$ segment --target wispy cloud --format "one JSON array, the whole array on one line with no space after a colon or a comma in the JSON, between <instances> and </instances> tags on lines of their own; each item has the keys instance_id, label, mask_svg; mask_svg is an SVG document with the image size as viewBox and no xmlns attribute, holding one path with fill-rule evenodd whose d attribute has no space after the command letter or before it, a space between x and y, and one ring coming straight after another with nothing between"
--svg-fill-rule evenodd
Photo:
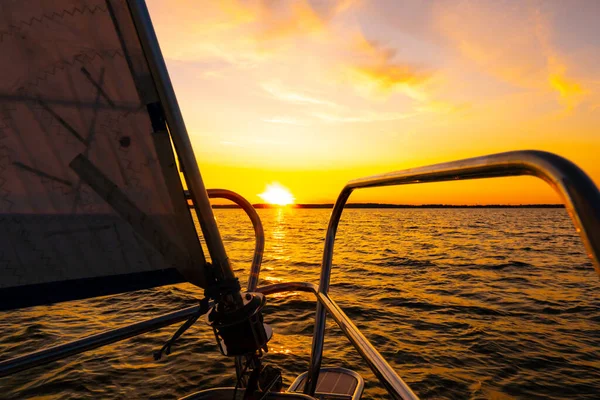
<instances>
[{"instance_id":1,"label":"wispy cloud","mask_svg":"<svg viewBox=\"0 0 600 400\"><path fill-rule=\"evenodd\" d=\"M547 81L551 88L558 93L560 101L567 111L571 111L581 103L583 99L589 92L584 86L582 82L578 82L568 74L568 68L564 59L560 55L557 49L552 46L551 39L551 29L546 17L537 9L534 13L536 36L545 55L546 59Z\"/></svg>"},{"instance_id":2,"label":"wispy cloud","mask_svg":"<svg viewBox=\"0 0 600 400\"><path fill-rule=\"evenodd\" d=\"M226 146L246 148L251 147L257 145L273 145L277 146L282 145L287 145L289 142L282 140L276 140L271 138L257 137L251 137L235 136L237 137L232 137L225 140L219 141L219 144Z\"/></svg>"},{"instance_id":3,"label":"wispy cloud","mask_svg":"<svg viewBox=\"0 0 600 400\"><path fill-rule=\"evenodd\" d=\"M586 80L576 77L571 71L568 59L553 42L553 29L550 20L552 16L538 8L538 3L530 2L516 3L513 7L507 8L500 2L466 2L455 4L451 7L439 7L437 11L437 24L444 36L452 42L465 57L487 73L507 83L523 89L543 92L554 93L558 101L564 109L571 110L581 104L589 92Z\"/></svg>"},{"instance_id":4,"label":"wispy cloud","mask_svg":"<svg viewBox=\"0 0 600 400\"><path fill-rule=\"evenodd\" d=\"M265 176L318 166L317 185L304 176L296 178L307 193L331 187L321 173L336 164L347 173L340 182L365 173L357 165L389 166L397 163L402 152L401 167L525 147L554 151L597 171L597 130L600 106L600 82L598 77L600 28L594 17L600 10L600 1L577 2L577 7L560 1L464 0L443 0L429 2L360 1L296 0L148 0L151 14L191 136L202 161L215 164L206 181L245 185L251 180L241 179L238 170L229 177L217 165L259 168ZM579 148L586 156L577 160ZM246 193L260 193L256 188Z\"/></svg>"},{"instance_id":5,"label":"wispy cloud","mask_svg":"<svg viewBox=\"0 0 600 400\"><path fill-rule=\"evenodd\" d=\"M380 122L401 120L411 116L411 114L398 113L394 112L364 112L354 113L354 115L343 115L327 113L320 113L318 112L311 115L323 121L330 123L365 123Z\"/></svg>"},{"instance_id":6,"label":"wispy cloud","mask_svg":"<svg viewBox=\"0 0 600 400\"><path fill-rule=\"evenodd\" d=\"M288 38L294 36L315 34L323 31L326 26L326 20L317 14L308 2L279 3L279 7L276 7L274 2L269 4L265 2L259 8L259 20L257 24L258 36L259 40L279 40Z\"/></svg>"},{"instance_id":7,"label":"wispy cloud","mask_svg":"<svg viewBox=\"0 0 600 400\"><path fill-rule=\"evenodd\" d=\"M331 101L312 96L311 95L291 90L282 86L282 85L276 82L271 82L267 83L263 83L260 85L263 90L279 100L300 104L307 104L334 107L334 108L339 107L337 104Z\"/></svg>"},{"instance_id":8,"label":"wispy cloud","mask_svg":"<svg viewBox=\"0 0 600 400\"><path fill-rule=\"evenodd\" d=\"M355 38L352 48L354 53L353 61L347 67L351 74L359 83L368 85L375 89L382 91L390 91L399 87L403 88L413 86L422 83L428 78L430 74L424 70L410 64L402 62L399 58L395 49L389 48L375 41L369 40L360 33Z\"/></svg>"},{"instance_id":9,"label":"wispy cloud","mask_svg":"<svg viewBox=\"0 0 600 400\"><path fill-rule=\"evenodd\" d=\"M331 21L351 9L358 2L351 0L326 0L315 5L309 0L290 1L248 0L226 0L213 1L179 0L161 3L151 2L151 12L160 37L169 41L171 45L165 50L168 58L196 60L206 56L220 56L237 63L238 56L242 58L262 59L289 46L292 39L321 35L328 35ZM200 13L194 11L201 9Z\"/></svg>"},{"instance_id":10,"label":"wispy cloud","mask_svg":"<svg viewBox=\"0 0 600 400\"><path fill-rule=\"evenodd\" d=\"M427 101L415 107L415 110L421 113L450 113L463 111L469 109L471 106L471 104L466 102L460 103L455 103L443 101L431 100L432 101Z\"/></svg>"},{"instance_id":11,"label":"wispy cloud","mask_svg":"<svg viewBox=\"0 0 600 400\"><path fill-rule=\"evenodd\" d=\"M264 118L263 121L266 122L276 124L283 124L290 125L305 126L309 124L306 121L300 120L296 118L290 117L280 116L276 116L274 117L268 118Z\"/></svg>"},{"instance_id":12,"label":"wispy cloud","mask_svg":"<svg viewBox=\"0 0 600 400\"><path fill-rule=\"evenodd\" d=\"M583 100L583 99L588 92L581 84L567 77L566 73L568 69L562 65L555 65L549 64L549 68L548 81L551 87L559 94L561 103L565 106L567 110L571 110L578 106Z\"/></svg>"}]
</instances>

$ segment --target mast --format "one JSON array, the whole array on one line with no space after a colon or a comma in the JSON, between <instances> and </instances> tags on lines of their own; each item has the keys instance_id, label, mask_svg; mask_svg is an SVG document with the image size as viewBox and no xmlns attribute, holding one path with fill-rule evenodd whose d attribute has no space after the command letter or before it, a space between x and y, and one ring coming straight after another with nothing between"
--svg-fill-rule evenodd
<instances>
[{"instance_id":1,"label":"mast","mask_svg":"<svg viewBox=\"0 0 600 400\"><path fill-rule=\"evenodd\" d=\"M235 275L225 249L201 175L174 91L145 2L137 0L128 0L129 5L139 37L161 100L169 131L182 166L182 172L189 187L191 197L207 246L213 265L214 277L217 281L228 282L235 280ZM238 289L235 293L231 293L233 301L239 305L241 300Z\"/></svg>"}]
</instances>

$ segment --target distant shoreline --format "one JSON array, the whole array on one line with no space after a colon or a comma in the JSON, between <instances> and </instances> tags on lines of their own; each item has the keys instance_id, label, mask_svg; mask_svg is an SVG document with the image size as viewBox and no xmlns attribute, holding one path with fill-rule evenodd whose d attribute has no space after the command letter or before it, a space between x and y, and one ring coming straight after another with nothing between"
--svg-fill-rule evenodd
<instances>
[{"instance_id":1,"label":"distant shoreline","mask_svg":"<svg viewBox=\"0 0 600 400\"><path fill-rule=\"evenodd\" d=\"M402 204L365 203L364 203L349 203L344 208L363 209L417 209L468 208L484 208L488 209L511 208L564 208L564 204L531 204L513 205L499 204L477 205L459 205L437 204L410 205ZM291 208L304 209L333 209L333 203L327 203L325 204L298 204L287 206ZM213 209L236 209L241 207L234 204L214 204ZM279 208L279 206L260 203L258 204L253 204L254 208L260 209Z\"/></svg>"}]
</instances>

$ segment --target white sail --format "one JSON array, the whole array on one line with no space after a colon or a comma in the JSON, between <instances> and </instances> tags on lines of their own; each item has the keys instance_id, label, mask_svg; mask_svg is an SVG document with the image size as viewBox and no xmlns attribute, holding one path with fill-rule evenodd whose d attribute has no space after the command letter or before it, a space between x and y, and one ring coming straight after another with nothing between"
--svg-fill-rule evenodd
<instances>
[{"instance_id":1,"label":"white sail","mask_svg":"<svg viewBox=\"0 0 600 400\"><path fill-rule=\"evenodd\" d=\"M0 2L0 307L4 309L118 292L188 280L202 287L204 259L185 199L156 89L125 1L55 1L19 1Z\"/></svg>"}]
</instances>

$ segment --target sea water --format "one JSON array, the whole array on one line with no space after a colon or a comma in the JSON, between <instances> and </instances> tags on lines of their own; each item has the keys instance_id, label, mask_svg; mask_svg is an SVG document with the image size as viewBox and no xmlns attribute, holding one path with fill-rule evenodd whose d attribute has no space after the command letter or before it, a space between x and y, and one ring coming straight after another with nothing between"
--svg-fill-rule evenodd
<instances>
[{"instance_id":1,"label":"sea water","mask_svg":"<svg viewBox=\"0 0 600 400\"><path fill-rule=\"evenodd\" d=\"M573 225L564 209L349 209L344 212L336 240L332 275L331 296L420 397L427 399L579 398L596 400L600 395L600 278L593 269ZM176 325L1 379L1 398L16 399L42 396L46 399L105 398L175 398L209 387L235 385L233 362L218 352L212 332L202 318L174 344L172 354L156 362L151 355L178 329ZM196 304L203 292L185 284L114 296L0 313L0 360ZM260 285L289 281L318 282L325 235L331 210L282 208L258 210L265 229L266 243ZM263 362L281 367L286 385L306 369L310 356L315 306L313 294L287 293L269 296L263 315L275 332ZM246 280L254 249L253 228L241 210L219 209L214 211L230 257L243 284ZM365 398L387 398L386 392L336 325L328 319L323 366L343 366L361 373L366 381Z\"/></svg>"}]
</instances>

